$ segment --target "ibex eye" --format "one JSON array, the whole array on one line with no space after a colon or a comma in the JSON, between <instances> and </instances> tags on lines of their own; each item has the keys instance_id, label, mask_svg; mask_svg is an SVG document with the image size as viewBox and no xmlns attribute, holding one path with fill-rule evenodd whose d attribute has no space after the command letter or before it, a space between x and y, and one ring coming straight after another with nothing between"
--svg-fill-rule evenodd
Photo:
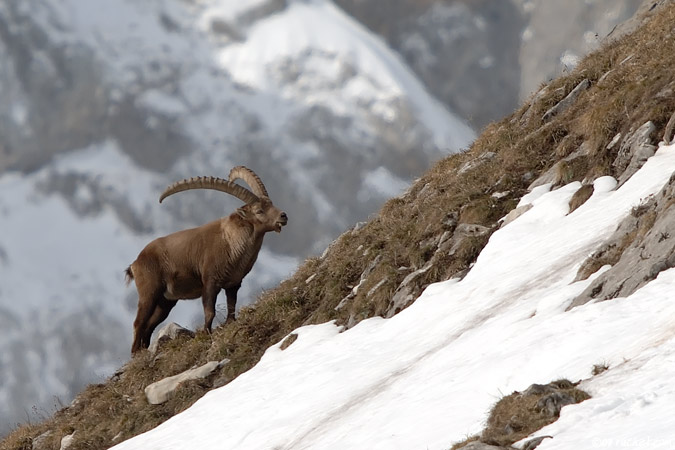
<instances>
[{"instance_id":1,"label":"ibex eye","mask_svg":"<svg viewBox=\"0 0 675 450\"><path fill-rule=\"evenodd\" d=\"M260 209L256 211L256 214L263 214L263 210L261 209Z\"/></svg>"}]
</instances>

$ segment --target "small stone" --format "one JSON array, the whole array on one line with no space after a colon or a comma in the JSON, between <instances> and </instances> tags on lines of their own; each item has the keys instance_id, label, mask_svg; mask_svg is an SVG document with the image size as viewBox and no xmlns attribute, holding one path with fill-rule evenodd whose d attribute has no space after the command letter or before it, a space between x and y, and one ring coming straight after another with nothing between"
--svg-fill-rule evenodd
<instances>
[{"instance_id":1,"label":"small stone","mask_svg":"<svg viewBox=\"0 0 675 450\"><path fill-rule=\"evenodd\" d=\"M192 337L196 336L194 332L179 325L173 322L162 327L158 333L157 337L152 343L149 348L150 354L155 354L157 352L160 345L170 340L176 339L179 335L186 335Z\"/></svg>"},{"instance_id":2,"label":"small stone","mask_svg":"<svg viewBox=\"0 0 675 450\"><path fill-rule=\"evenodd\" d=\"M549 438L554 438L551 436L546 435L548 436L542 436L531 439L527 441L523 444L522 450L533 450L539 446L543 440Z\"/></svg>"},{"instance_id":3,"label":"small stone","mask_svg":"<svg viewBox=\"0 0 675 450\"><path fill-rule=\"evenodd\" d=\"M155 405L163 403L168 400L170 395L177 389L182 382L196 379L205 378L215 371L221 368L231 360L225 359L219 362L214 360L199 367L188 370L180 374L163 379L147 386L144 391L147 399L149 403Z\"/></svg>"},{"instance_id":4,"label":"small stone","mask_svg":"<svg viewBox=\"0 0 675 450\"><path fill-rule=\"evenodd\" d=\"M45 450L50 448L48 441L52 434L52 431L47 431L32 439L32 450Z\"/></svg>"},{"instance_id":5,"label":"small stone","mask_svg":"<svg viewBox=\"0 0 675 450\"><path fill-rule=\"evenodd\" d=\"M65 450L71 446L73 442L75 434L75 432L72 433L72 434L64 436L61 440L61 443L60 450Z\"/></svg>"}]
</instances>

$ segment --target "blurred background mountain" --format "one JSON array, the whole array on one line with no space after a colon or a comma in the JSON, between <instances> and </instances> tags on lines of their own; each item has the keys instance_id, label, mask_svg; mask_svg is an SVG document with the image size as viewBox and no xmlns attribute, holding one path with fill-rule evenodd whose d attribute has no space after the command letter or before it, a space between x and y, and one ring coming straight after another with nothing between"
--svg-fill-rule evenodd
<instances>
[{"instance_id":1,"label":"blurred background mountain","mask_svg":"<svg viewBox=\"0 0 675 450\"><path fill-rule=\"evenodd\" d=\"M435 160L466 147L484 125L509 113L542 82L570 68L640 6L639 0L556 1L552 0L393 0L386 2L374 0L146 0L6 0L0 3L0 326L0 433L68 402L85 384L107 376L128 358L136 299L135 289L123 287L123 271L147 242L158 236L218 218L239 206L237 200L216 192L187 192L158 205L158 194L173 180L196 175L226 176L231 166L245 164L261 174L275 203L289 212L290 222L281 235L268 236L256 266L244 283L239 306L255 300L257 292L278 282L303 259L318 254L343 230L374 213L385 200L400 193ZM195 327L202 322L200 302L183 302L168 319Z\"/></svg>"}]
</instances>

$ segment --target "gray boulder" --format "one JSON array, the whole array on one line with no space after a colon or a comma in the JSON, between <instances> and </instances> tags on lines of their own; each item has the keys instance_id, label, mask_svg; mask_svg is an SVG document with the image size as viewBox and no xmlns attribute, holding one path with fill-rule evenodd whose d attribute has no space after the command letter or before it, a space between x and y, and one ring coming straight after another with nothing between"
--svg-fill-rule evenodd
<instances>
[{"instance_id":1,"label":"gray boulder","mask_svg":"<svg viewBox=\"0 0 675 450\"><path fill-rule=\"evenodd\" d=\"M179 386L183 381L193 380L207 377L217 370L221 368L231 360L225 359L219 362L214 360L199 367L188 370L180 374L163 379L147 386L144 391L147 399L149 403L155 405L163 403L168 400L170 396Z\"/></svg>"},{"instance_id":2,"label":"gray boulder","mask_svg":"<svg viewBox=\"0 0 675 450\"><path fill-rule=\"evenodd\" d=\"M179 325L173 322L171 322L160 329L155 340L151 344L149 347L149 351L153 354L157 353L160 346L169 341L177 338L177 337L182 335L192 337L196 336L194 332Z\"/></svg>"}]
</instances>

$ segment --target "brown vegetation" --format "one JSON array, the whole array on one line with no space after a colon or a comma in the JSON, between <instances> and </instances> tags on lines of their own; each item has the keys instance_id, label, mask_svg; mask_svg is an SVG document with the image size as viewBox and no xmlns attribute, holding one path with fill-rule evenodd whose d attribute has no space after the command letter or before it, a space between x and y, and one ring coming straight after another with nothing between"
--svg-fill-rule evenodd
<instances>
[{"instance_id":1,"label":"brown vegetation","mask_svg":"<svg viewBox=\"0 0 675 450\"><path fill-rule=\"evenodd\" d=\"M545 385L534 384L522 393L517 391L500 399L494 406L490 412L486 426L479 436L473 436L464 441L453 446L451 450L457 450L476 440L489 445L506 447L528 436L558 419L562 407L589 399L589 395L576 387L579 383L573 383L567 380L558 380Z\"/></svg>"}]
</instances>

